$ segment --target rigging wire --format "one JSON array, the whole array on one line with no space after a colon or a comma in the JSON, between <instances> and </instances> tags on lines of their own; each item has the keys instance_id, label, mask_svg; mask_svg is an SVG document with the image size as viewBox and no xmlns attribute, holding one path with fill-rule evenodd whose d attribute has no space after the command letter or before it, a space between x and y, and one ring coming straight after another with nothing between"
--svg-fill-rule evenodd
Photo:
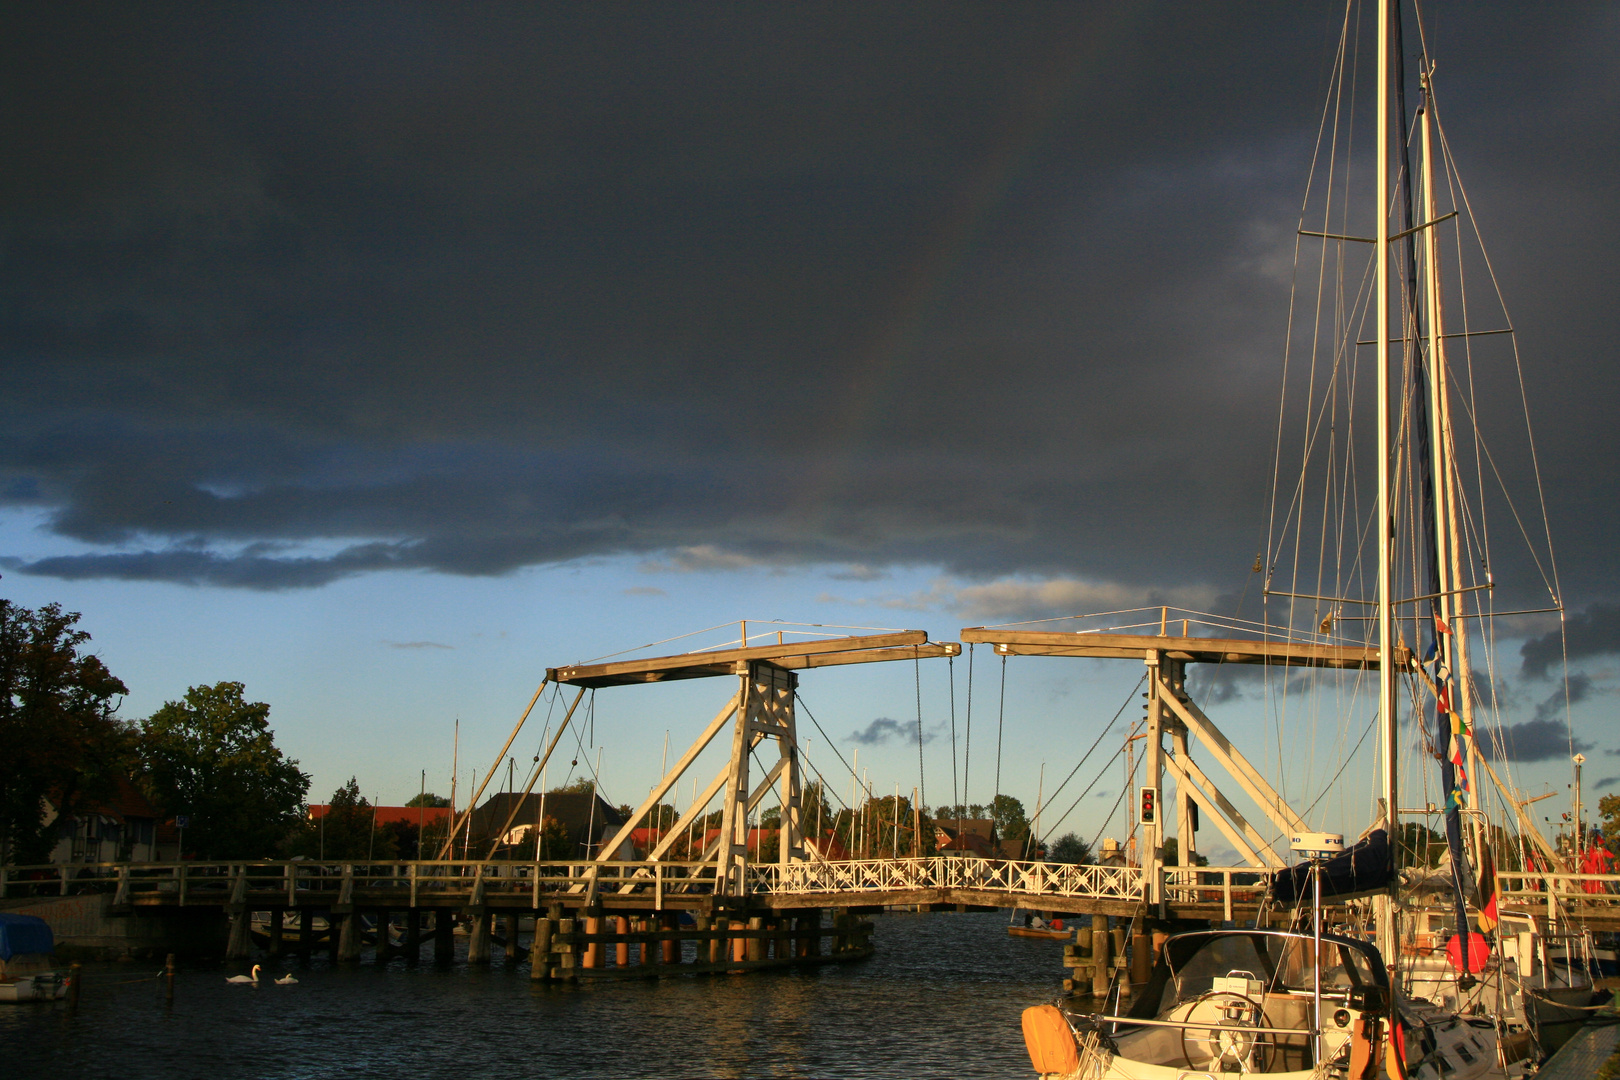
<instances>
[{"instance_id":1,"label":"rigging wire","mask_svg":"<svg viewBox=\"0 0 1620 1080\"><path fill-rule=\"evenodd\" d=\"M914 673L917 714L917 730L919 769L919 779L918 800L920 805L925 804L925 782L923 749L924 735L924 727L920 678L920 655L918 646L914 646Z\"/></svg>"},{"instance_id":2,"label":"rigging wire","mask_svg":"<svg viewBox=\"0 0 1620 1080\"><path fill-rule=\"evenodd\" d=\"M1002 755L1002 737L1004 721L1007 657L1004 653L1001 657L1000 703L998 721L996 752L995 787L995 800L992 804L991 816L995 815L995 803L999 801L1001 795L1000 778Z\"/></svg>"},{"instance_id":3,"label":"rigging wire","mask_svg":"<svg viewBox=\"0 0 1620 1080\"><path fill-rule=\"evenodd\" d=\"M953 807L961 802L960 793L957 783L956 711L954 693L954 656L948 656L951 744L952 777L953 787Z\"/></svg>"},{"instance_id":4,"label":"rigging wire","mask_svg":"<svg viewBox=\"0 0 1620 1080\"><path fill-rule=\"evenodd\" d=\"M1077 773L1132 702L1136 700L1136 695L1147 679L1146 670L1129 693L1121 707L1099 733L1097 738L1061 783L1046 800L1047 805L1051 805ZM1040 842L1044 843L1068 815L1078 804L1078 799L1063 816L1040 837Z\"/></svg>"}]
</instances>

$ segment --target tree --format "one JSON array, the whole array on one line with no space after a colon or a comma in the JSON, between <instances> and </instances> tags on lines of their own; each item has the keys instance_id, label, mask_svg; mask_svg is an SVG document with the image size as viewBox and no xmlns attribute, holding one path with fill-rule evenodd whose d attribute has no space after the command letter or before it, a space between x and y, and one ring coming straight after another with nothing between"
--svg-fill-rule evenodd
<instances>
[{"instance_id":1,"label":"tree","mask_svg":"<svg viewBox=\"0 0 1620 1080\"><path fill-rule=\"evenodd\" d=\"M269 704L245 702L241 682L224 682L188 689L183 702L168 701L141 724L138 745L143 781L150 795L169 815L187 815L186 847L205 858L269 858L299 820L310 778L277 748L268 724Z\"/></svg>"},{"instance_id":2,"label":"tree","mask_svg":"<svg viewBox=\"0 0 1620 1080\"><path fill-rule=\"evenodd\" d=\"M995 796L991 808L991 816L995 824L996 834L1002 842L1001 851L1018 853L1015 857L1027 857L1025 848L1031 846L1029 825L1021 801L1012 796L1003 794Z\"/></svg>"},{"instance_id":3,"label":"tree","mask_svg":"<svg viewBox=\"0 0 1620 1080\"><path fill-rule=\"evenodd\" d=\"M23 864L46 861L54 840L45 827L45 800L49 799L64 817L88 800L107 794L118 774L126 771L130 737L127 727L115 719L116 699L128 691L96 656L80 652L91 636L74 628L81 616L49 603L34 611L0 598L0 860Z\"/></svg>"},{"instance_id":4,"label":"tree","mask_svg":"<svg viewBox=\"0 0 1620 1080\"><path fill-rule=\"evenodd\" d=\"M1608 841L1607 846L1611 851L1620 849L1620 795L1608 795L1600 798L1598 808L1601 821L1601 835Z\"/></svg>"},{"instance_id":5,"label":"tree","mask_svg":"<svg viewBox=\"0 0 1620 1080\"><path fill-rule=\"evenodd\" d=\"M398 838L392 829L375 824L375 808L361 793L356 779L352 777L346 784L335 790L321 817L305 825L293 845L295 853L309 857L336 860L388 860L399 856ZM412 845L415 841L415 829L413 825L410 829Z\"/></svg>"},{"instance_id":6,"label":"tree","mask_svg":"<svg viewBox=\"0 0 1620 1080\"><path fill-rule=\"evenodd\" d=\"M1164 839L1162 847L1164 865L1168 867L1179 865L1179 846L1178 839L1172 836ZM1209 864L1208 857L1194 851L1192 861L1192 865L1204 866Z\"/></svg>"},{"instance_id":7,"label":"tree","mask_svg":"<svg viewBox=\"0 0 1620 1080\"><path fill-rule=\"evenodd\" d=\"M1059 837L1053 844L1048 855L1048 862L1076 864L1089 864L1093 862L1094 856L1089 842L1082 839L1072 831Z\"/></svg>"},{"instance_id":8,"label":"tree","mask_svg":"<svg viewBox=\"0 0 1620 1080\"><path fill-rule=\"evenodd\" d=\"M1436 830L1417 822L1403 822L1400 826L1397 835L1399 839L1400 865L1407 866L1436 867L1440 857L1446 850L1446 839Z\"/></svg>"},{"instance_id":9,"label":"tree","mask_svg":"<svg viewBox=\"0 0 1620 1080\"><path fill-rule=\"evenodd\" d=\"M448 808L450 804L449 799L430 792L426 792L413 797L404 804L408 808L426 807L431 808Z\"/></svg>"}]
</instances>

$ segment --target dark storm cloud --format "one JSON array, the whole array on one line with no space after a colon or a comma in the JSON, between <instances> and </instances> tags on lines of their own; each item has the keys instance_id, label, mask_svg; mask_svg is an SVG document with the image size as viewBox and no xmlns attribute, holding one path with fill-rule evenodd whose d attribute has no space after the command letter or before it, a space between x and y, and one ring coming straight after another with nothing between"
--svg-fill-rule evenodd
<instances>
[{"instance_id":1,"label":"dark storm cloud","mask_svg":"<svg viewBox=\"0 0 1620 1080\"><path fill-rule=\"evenodd\" d=\"M918 729L916 723L896 720L884 716L873 720L864 728L851 733L848 739L861 745L882 745L894 740L915 744L918 739ZM923 739L925 743L933 740L935 733L923 732Z\"/></svg>"},{"instance_id":2,"label":"dark storm cloud","mask_svg":"<svg viewBox=\"0 0 1620 1080\"><path fill-rule=\"evenodd\" d=\"M1021 5L731 7L395 4L331 9L241 5L39 6L10 14L0 48L0 230L1 504L43 510L53 532L95 550L22 560L23 571L280 590L388 569L480 574L601 555L641 556L660 569L834 562L862 582L899 563L940 565L967 577L1069 575L1141 590L1241 583L1261 535L1294 229L1336 12L1326 9ZM1597 377L1615 328L1598 267L1611 248L1616 15L1600 5L1529 12L1507 5L1460 10L1442 21L1453 145L1463 155L1526 337L1533 409L1556 416L1538 449L1549 478L1581 472L1581 487L1549 486L1567 588L1616 592L1607 552L1617 500L1613 381ZM1048 610L1039 597L972 596L973 611ZM1529 564L1500 557L1498 582L1533 581Z\"/></svg>"},{"instance_id":3,"label":"dark storm cloud","mask_svg":"<svg viewBox=\"0 0 1620 1080\"><path fill-rule=\"evenodd\" d=\"M1479 740L1480 749L1488 756L1512 761L1529 762L1568 758L1572 752L1583 752L1592 748L1590 744L1578 738L1571 739L1570 731L1564 720L1543 718L1502 726L1499 730L1483 729L1486 737Z\"/></svg>"},{"instance_id":4,"label":"dark storm cloud","mask_svg":"<svg viewBox=\"0 0 1620 1080\"><path fill-rule=\"evenodd\" d=\"M1593 692L1593 680L1583 673L1576 673L1569 676L1564 685L1554 690L1537 705L1534 718L1538 721L1564 717L1566 709L1587 700Z\"/></svg>"},{"instance_id":5,"label":"dark storm cloud","mask_svg":"<svg viewBox=\"0 0 1620 1080\"><path fill-rule=\"evenodd\" d=\"M1620 777L1607 777L1597 781L1592 785L1595 790L1602 790L1620 784Z\"/></svg>"},{"instance_id":6,"label":"dark storm cloud","mask_svg":"<svg viewBox=\"0 0 1620 1080\"><path fill-rule=\"evenodd\" d=\"M1595 603L1582 611L1568 617L1562 634L1557 629L1527 640L1521 648L1522 665L1520 673L1526 677L1544 678L1566 659L1575 660L1604 655L1620 654L1620 605Z\"/></svg>"}]
</instances>

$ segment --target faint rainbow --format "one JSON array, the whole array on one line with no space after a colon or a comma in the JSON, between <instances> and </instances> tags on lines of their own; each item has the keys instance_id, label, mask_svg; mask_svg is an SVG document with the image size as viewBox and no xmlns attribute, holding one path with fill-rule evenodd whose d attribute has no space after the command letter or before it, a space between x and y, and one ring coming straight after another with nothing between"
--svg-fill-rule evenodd
<instances>
[{"instance_id":1,"label":"faint rainbow","mask_svg":"<svg viewBox=\"0 0 1620 1080\"><path fill-rule=\"evenodd\" d=\"M1127 26L1129 5L1108 8L1091 27L1083 48L1052 59L1041 81L1037 107L1024 110L990 154L986 155L943 218L933 240L914 262L911 275L891 307L892 317L867 341L817 445L787 510L788 520L813 529L827 524L826 515L854 478L868 434L875 429L903 383L922 332L979 233L1023 169L1046 140L1055 122L1072 106L1099 67L1095 60L1109 49Z\"/></svg>"}]
</instances>

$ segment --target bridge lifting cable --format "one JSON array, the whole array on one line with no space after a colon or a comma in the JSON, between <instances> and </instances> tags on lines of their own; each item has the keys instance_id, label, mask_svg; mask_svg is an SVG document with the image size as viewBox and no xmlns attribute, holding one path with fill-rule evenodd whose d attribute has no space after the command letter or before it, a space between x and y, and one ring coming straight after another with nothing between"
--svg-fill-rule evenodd
<instances>
[{"instance_id":1,"label":"bridge lifting cable","mask_svg":"<svg viewBox=\"0 0 1620 1080\"><path fill-rule=\"evenodd\" d=\"M1129 693L1123 704L1110 721L1099 733L1097 738L1063 781L1046 800L1046 805L1051 805L1058 797L1101 743L1103 739L1129 706L1145 682L1147 676L1144 668L1144 673ZM1043 843L1058 826L1054 825L1039 841ZM1065 813L1064 818L1078 805L1078 799ZM1064 819L1060 817L1059 824Z\"/></svg>"},{"instance_id":2,"label":"bridge lifting cable","mask_svg":"<svg viewBox=\"0 0 1620 1080\"><path fill-rule=\"evenodd\" d=\"M998 724L996 750L995 789L991 810L991 817L995 817L995 801L999 801L1000 793L1000 780L1002 749L1002 738L1004 722L1007 657L1004 653L1001 658L1000 705L998 715Z\"/></svg>"},{"instance_id":3,"label":"bridge lifting cable","mask_svg":"<svg viewBox=\"0 0 1620 1080\"><path fill-rule=\"evenodd\" d=\"M1095 850L1114 815L1118 813L1125 797L1130 792L1128 787L1122 791L1108 816L1103 821L1091 843L1091 850Z\"/></svg>"},{"instance_id":4,"label":"bridge lifting cable","mask_svg":"<svg viewBox=\"0 0 1620 1080\"><path fill-rule=\"evenodd\" d=\"M1111 763L1105 763L1102 769L1076 798L1072 804L1041 839L1043 843L1061 824L1078 805L1091 791L1106 773ZM1132 725L1128 733L1128 738L1134 735L1143 722L1139 720ZM1104 821L1105 826L1119 806L1120 802L1116 801L1115 808ZM1129 790L1130 785L1126 785L1126 790Z\"/></svg>"},{"instance_id":5,"label":"bridge lifting cable","mask_svg":"<svg viewBox=\"0 0 1620 1080\"><path fill-rule=\"evenodd\" d=\"M859 783L859 779L853 767L837 748L836 744L825 731L808 708L801 695L796 690L793 694L798 705L812 721L817 730L821 733L828 746L832 748L835 754L844 765L854 779ZM818 772L818 776L822 775Z\"/></svg>"},{"instance_id":6,"label":"bridge lifting cable","mask_svg":"<svg viewBox=\"0 0 1620 1080\"><path fill-rule=\"evenodd\" d=\"M962 811L969 796L969 770L971 750L971 723L975 643L969 643L969 655L967 685L966 718L966 728L964 742L961 800L956 804L957 814L957 832L960 837L963 827Z\"/></svg>"}]
</instances>

